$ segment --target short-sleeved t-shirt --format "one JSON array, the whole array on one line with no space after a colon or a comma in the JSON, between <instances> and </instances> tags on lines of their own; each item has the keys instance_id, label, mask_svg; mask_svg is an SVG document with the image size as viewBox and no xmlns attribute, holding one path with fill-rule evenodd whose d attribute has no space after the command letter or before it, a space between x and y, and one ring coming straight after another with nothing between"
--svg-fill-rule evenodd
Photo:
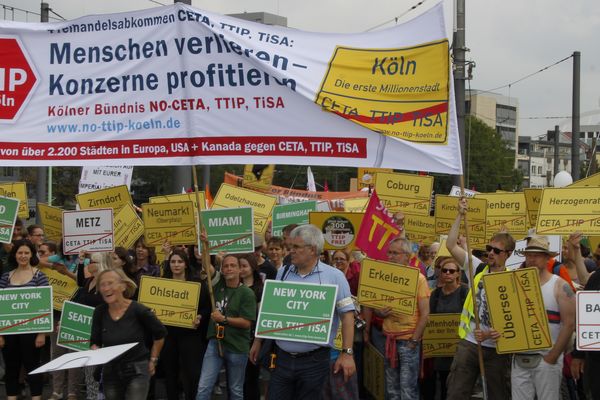
<instances>
[{"instance_id":1,"label":"short-sleeved t-shirt","mask_svg":"<svg viewBox=\"0 0 600 400\"><path fill-rule=\"evenodd\" d=\"M413 315L397 314L390 314L384 319L383 326L384 333L395 334L397 339L410 339L413 333L420 316L418 305L418 300L430 297L430 290L427 281L423 274L419 273L417 287L417 303L415 307L415 312Z\"/></svg>"},{"instance_id":2,"label":"short-sleeved t-shirt","mask_svg":"<svg viewBox=\"0 0 600 400\"><path fill-rule=\"evenodd\" d=\"M249 288L243 285L233 288L227 287L224 279L220 279L214 289L214 295L217 309L224 315L229 318L235 318L240 317L250 321L256 321L256 301L254 292ZM248 353L250 349L250 328L247 329L237 328L227 324L224 328L224 337L221 341L227 350L233 353ZM207 338L212 338L216 336L215 322L211 320L208 330Z\"/></svg>"}]
</instances>

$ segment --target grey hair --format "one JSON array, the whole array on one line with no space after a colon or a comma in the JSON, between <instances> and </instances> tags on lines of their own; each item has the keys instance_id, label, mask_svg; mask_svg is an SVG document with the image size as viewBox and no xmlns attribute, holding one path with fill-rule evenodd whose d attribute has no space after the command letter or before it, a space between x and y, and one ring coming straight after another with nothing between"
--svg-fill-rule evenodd
<instances>
[{"instance_id":1,"label":"grey hair","mask_svg":"<svg viewBox=\"0 0 600 400\"><path fill-rule=\"evenodd\" d=\"M400 243L402 249L405 253L410 254L412 253L412 244L408 239L400 237L397 237L390 241L389 245L393 244L394 243Z\"/></svg>"},{"instance_id":2,"label":"grey hair","mask_svg":"<svg viewBox=\"0 0 600 400\"><path fill-rule=\"evenodd\" d=\"M307 225L302 225L294 228L290 234L290 238L293 239L297 237L301 238L305 244L310 246L315 247L316 254L319 255L322 253L324 245L324 238L323 234L319 228L314 225L309 224Z\"/></svg>"}]
</instances>

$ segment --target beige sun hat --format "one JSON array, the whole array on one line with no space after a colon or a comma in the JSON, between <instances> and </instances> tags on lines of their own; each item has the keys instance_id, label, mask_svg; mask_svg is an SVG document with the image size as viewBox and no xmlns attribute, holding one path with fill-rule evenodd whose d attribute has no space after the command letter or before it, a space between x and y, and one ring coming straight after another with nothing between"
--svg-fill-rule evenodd
<instances>
[{"instance_id":1,"label":"beige sun hat","mask_svg":"<svg viewBox=\"0 0 600 400\"><path fill-rule=\"evenodd\" d=\"M527 246L521 252L525 254L528 253L544 253L554 258L558 253L549 250L550 244L547 236L535 235L530 236L527 241Z\"/></svg>"}]
</instances>

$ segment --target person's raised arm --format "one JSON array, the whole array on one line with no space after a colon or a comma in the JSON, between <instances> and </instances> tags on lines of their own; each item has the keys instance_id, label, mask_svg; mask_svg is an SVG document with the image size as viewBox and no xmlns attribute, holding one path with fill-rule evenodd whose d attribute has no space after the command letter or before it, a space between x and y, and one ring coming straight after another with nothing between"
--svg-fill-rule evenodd
<instances>
[{"instance_id":1,"label":"person's raised arm","mask_svg":"<svg viewBox=\"0 0 600 400\"><path fill-rule=\"evenodd\" d=\"M454 222L449 232L447 237L446 246L448 250L456 261L460 262L460 265L464 265L467 258L467 253L459 244L459 237L461 222L463 217L466 213L467 207L467 203L466 198L460 198L457 205L458 208L458 212Z\"/></svg>"}]
</instances>

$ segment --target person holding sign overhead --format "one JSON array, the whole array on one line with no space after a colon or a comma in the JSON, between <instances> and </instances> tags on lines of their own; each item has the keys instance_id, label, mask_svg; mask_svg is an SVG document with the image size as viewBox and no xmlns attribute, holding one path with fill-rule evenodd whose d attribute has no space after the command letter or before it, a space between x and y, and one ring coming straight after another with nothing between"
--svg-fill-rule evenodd
<instances>
[{"instance_id":1,"label":"person holding sign overhead","mask_svg":"<svg viewBox=\"0 0 600 400\"><path fill-rule=\"evenodd\" d=\"M534 267L538 269L543 302L548 316L552 345L552 349L535 352L517 353L513 357L511 376L512 400L527 400L532 399L537 395L537 399L552 400L559 400L563 363L563 354L571 338L575 324L575 293L567 282L547 269L548 261L557 254L549 250L550 245L547 236L531 236L524 251L526 267Z\"/></svg>"},{"instance_id":2,"label":"person holding sign overhead","mask_svg":"<svg viewBox=\"0 0 600 400\"><path fill-rule=\"evenodd\" d=\"M280 268L277 275L277 280L283 281L338 285L335 313L328 345L322 346L316 344L283 340L276 340L276 358L275 367L271 375L268 392L271 399L320 399L324 382L330 375L330 352L340 319L342 324L342 350L333 367L333 374L342 373L346 382L356 371L353 355L354 318L354 307L348 283L343 273L337 269L318 261L324 245L324 237L320 229L313 225L301 225L292 230L289 237L291 252L291 265ZM254 342L249 357L252 363L256 363L263 341L257 337Z\"/></svg>"},{"instance_id":3,"label":"person holding sign overhead","mask_svg":"<svg viewBox=\"0 0 600 400\"><path fill-rule=\"evenodd\" d=\"M92 349L130 343L138 343L134 347L115 359L103 365L102 374L105 399L110 400L145 400L149 389L150 378L155 372L155 367L167 333L165 328L149 308L133 300L129 300L136 288L135 283L125 275L124 271L119 269L106 269L97 276L97 285L105 303L96 307L93 317L90 342ZM145 342L148 337L152 338L151 349L147 348Z\"/></svg>"},{"instance_id":4,"label":"person holding sign overhead","mask_svg":"<svg viewBox=\"0 0 600 400\"><path fill-rule=\"evenodd\" d=\"M506 271L505 264L515 247L515 241L509 233L495 233L486 247L488 263L484 264L478 259L474 257L470 266L468 254L458 243L461 221L467 210L467 198L460 198L458 204L458 211L457 216L449 232L446 245L452 256L466 270L472 267L474 274L474 281L470 285L471 289L464 303L459 330L460 339L447 382L449 400L461 400L468 399L471 395L479 374L478 342L482 347L489 400L503 400L509 398L507 377L509 373L510 360L509 355L496 353L496 340L501 336L491 325L487 300L482 278L485 274ZM472 297L475 296L480 324L480 329L476 329ZM482 266L482 272L475 274L475 269Z\"/></svg>"},{"instance_id":5,"label":"person holding sign overhead","mask_svg":"<svg viewBox=\"0 0 600 400\"><path fill-rule=\"evenodd\" d=\"M19 393L19 375L22 365L27 373L40 366L40 349L45 343L45 333L26 333L0 336L0 344L6 367L6 373L5 377L7 400L16 400ZM4 273L0 278L0 289L45 286L50 286L47 277L36 267L39 261L34 244L28 240L19 240L14 243L8 258L8 263L18 266L14 270ZM32 400L42 400L43 374L33 374L26 377L29 384Z\"/></svg>"},{"instance_id":6,"label":"person holding sign overhead","mask_svg":"<svg viewBox=\"0 0 600 400\"><path fill-rule=\"evenodd\" d=\"M210 400L213 389L224 361L226 366L229 395L230 400L243 400L243 391L245 371L250 345L250 330L252 322L256 319L256 302L254 292L242 284L240 276L240 264L238 258L234 255L225 255L222 261L220 278L214 287L214 292L216 308L212 313L207 335L209 341L202 367L201 377L198 386L197 400ZM222 346L223 356L219 354L219 346Z\"/></svg>"}]
</instances>

